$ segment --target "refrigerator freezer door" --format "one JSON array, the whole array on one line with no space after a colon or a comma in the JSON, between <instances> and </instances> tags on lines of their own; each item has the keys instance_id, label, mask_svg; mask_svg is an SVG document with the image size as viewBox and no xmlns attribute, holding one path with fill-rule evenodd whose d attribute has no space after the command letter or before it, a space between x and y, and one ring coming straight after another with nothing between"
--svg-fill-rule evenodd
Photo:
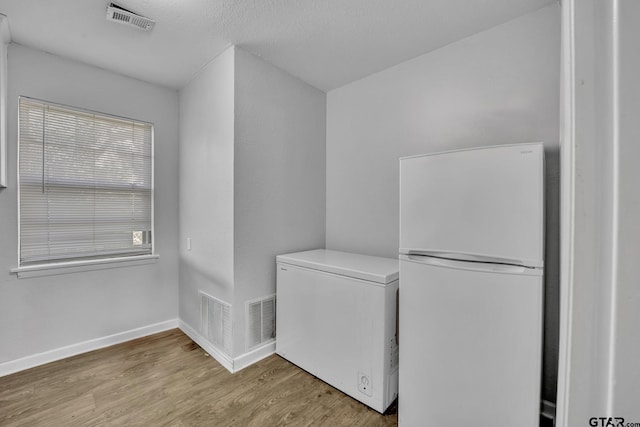
<instances>
[{"instance_id":1,"label":"refrigerator freezer door","mask_svg":"<svg viewBox=\"0 0 640 427\"><path fill-rule=\"evenodd\" d=\"M540 398L543 281L541 276L471 271L400 260L400 303L399 318L401 343L399 381L399 424L406 426L423 426L456 427L468 425L481 427L506 426L533 427L538 425Z\"/></svg>"},{"instance_id":2,"label":"refrigerator freezer door","mask_svg":"<svg viewBox=\"0 0 640 427\"><path fill-rule=\"evenodd\" d=\"M494 258L506 262L536 267L543 267L544 205L544 157L542 143L489 147L405 158L400 161L400 253L419 252L440 253L453 258L471 256Z\"/></svg>"}]
</instances>

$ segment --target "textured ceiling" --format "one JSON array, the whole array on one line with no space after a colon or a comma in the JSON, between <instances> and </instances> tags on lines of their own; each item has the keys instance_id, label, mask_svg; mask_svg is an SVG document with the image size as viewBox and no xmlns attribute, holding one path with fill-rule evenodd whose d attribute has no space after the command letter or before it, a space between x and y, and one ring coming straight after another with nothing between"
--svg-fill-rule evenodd
<instances>
[{"instance_id":1,"label":"textured ceiling","mask_svg":"<svg viewBox=\"0 0 640 427\"><path fill-rule=\"evenodd\" d=\"M7 15L13 41L19 43L161 85L177 88L184 86L198 70L230 44L238 45L320 89L327 91L537 9L558 0L121 0L116 3L158 22L150 34L105 20L107 0L0 0L0 13Z\"/></svg>"}]
</instances>

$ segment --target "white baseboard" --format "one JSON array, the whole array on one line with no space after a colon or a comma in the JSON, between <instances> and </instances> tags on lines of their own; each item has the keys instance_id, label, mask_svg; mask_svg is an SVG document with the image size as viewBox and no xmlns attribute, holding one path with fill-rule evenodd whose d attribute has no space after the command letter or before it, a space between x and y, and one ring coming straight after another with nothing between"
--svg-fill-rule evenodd
<instances>
[{"instance_id":1,"label":"white baseboard","mask_svg":"<svg viewBox=\"0 0 640 427\"><path fill-rule=\"evenodd\" d=\"M189 325L183 321L179 319L179 328L188 336L231 373L233 373L233 359L218 349L210 342Z\"/></svg>"},{"instance_id":2,"label":"white baseboard","mask_svg":"<svg viewBox=\"0 0 640 427\"><path fill-rule=\"evenodd\" d=\"M198 332L184 321L180 320L178 327L188 336L232 374L270 355L275 353L275 341L269 343L263 346L235 358L230 357L215 346Z\"/></svg>"},{"instance_id":3,"label":"white baseboard","mask_svg":"<svg viewBox=\"0 0 640 427\"><path fill-rule=\"evenodd\" d=\"M74 344L21 358L0 363L0 377L59 360L87 352L99 349L168 330L173 329L179 326L178 318L170 320L102 337Z\"/></svg>"},{"instance_id":4,"label":"white baseboard","mask_svg":"<svg viewBox=\"0 0 640 427\"><path fill-rule=\"evenodd\" d=\"M0 377L4 376L80 354L143 337L175 328L179 328L230 372L234 373L270 355L275 353L275 340L261 347L244 354L234 359L224 353L203 337L193 328L181 320L177 319L170 320L106 336L39 353L21 358L0 363Z\"/></svg>"},{"instance_id":5,"label":"white baseboard","mask_svg":"<svg viewBox=\"0 0 640 427\"><path fill-rule=\"evenodd\" d=\"M234 359L234 373L244 368L249 366L254 363L275 353L276 347L276 342L272 341L259 348L253 350L238 357Z\"/></svg>"}]
</instances>

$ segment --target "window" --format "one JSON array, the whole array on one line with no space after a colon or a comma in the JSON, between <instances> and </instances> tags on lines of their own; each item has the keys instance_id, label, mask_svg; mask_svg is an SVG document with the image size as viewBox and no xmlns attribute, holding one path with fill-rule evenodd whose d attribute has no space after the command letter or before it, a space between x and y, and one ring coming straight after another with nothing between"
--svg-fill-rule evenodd
<instances>
[{"instance_id":1,"label":"window","mask_svg":"<svg viewBox=\"0 0 640 427\"><path fill-rule=\"evenodd\" d=\"M153 196L153 126L148 123L77 109L28 98L20 97L19 104L19 260L21 266L152 254Z\"/></svg>"}]
</instances>

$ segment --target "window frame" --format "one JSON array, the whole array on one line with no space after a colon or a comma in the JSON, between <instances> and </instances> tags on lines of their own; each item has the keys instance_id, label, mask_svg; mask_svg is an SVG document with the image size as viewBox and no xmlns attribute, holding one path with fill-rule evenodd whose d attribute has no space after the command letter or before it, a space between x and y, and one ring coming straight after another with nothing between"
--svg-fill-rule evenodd
<instances>
[{"instance_id":1,"label":"window frame","mask_svg":"<svg viewBox=\"0 0 640 427\"><path fill-rule=\"evenodd\" d=\"M17 254L18 267L11 269L11 273L17 273L18 277L35 277L47 275L68 273L73 272L155 263L159 256L156 252L155 217L155 125L150 122L79 107L59 103L21 95L18 99L18 107L22 99L46 104L51 106L94 115L98 115L113 119L133 122L150 126L151 133L150 162L151 181L150 185L151 201L150 219L151 227L151 250L149 254L87 257L75 257L58 261L54 259L40 263L23 265L21 261L21 192L20 161L20 114L18 114L17 159L17 218L18 222L17 233L18 237Z\"/></svg>"}]
</instances>

